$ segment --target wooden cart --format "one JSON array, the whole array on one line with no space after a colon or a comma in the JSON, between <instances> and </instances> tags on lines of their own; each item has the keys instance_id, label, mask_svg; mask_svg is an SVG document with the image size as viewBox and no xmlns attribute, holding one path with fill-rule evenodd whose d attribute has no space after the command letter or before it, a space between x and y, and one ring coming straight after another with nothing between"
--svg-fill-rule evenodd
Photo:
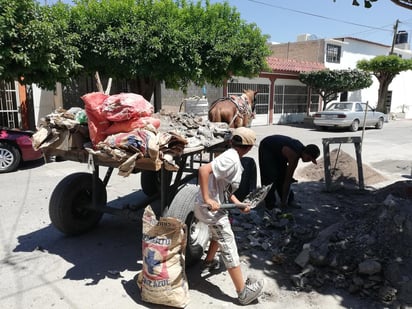
<instances>
[{"instance_id":1,"label":"wooden cart","mask_svg":"<svg viewBox=\"0 0 412 309\"><path fill-rule=\"evenodd\" d=\"M52 193L49 205L49 213L52 224L63 233L69 235L75 235L83 233L95 227L99 222L104 213L118 215L133 219L138 219L137 212L154 201L160 199L161 215L175 217L185 222L188 228L188 239L186 253L186 260L189 265L194 263L200 259L209 240L209 233L206 225L196 220L193 213L194 202L199 188L194 184L187 184L197 177L197 172L200 165L208 162L214 157L215 153L224 151L228 146L228 142L221 142L208 147L186 148L182 155L174 160L180 168L177 172L169 172L160 161L136 160L136 166L133 172L141 174L141 187L147 197L137 201L133 206L128 203L127 207L117 208L108 206L107 201L106 187L114 170L121 163L108 160L103 161L97 156L91 155L85 150L66 151L55 149L45 149L46 156L55 155L67 160L90 164L92 173L79 172L68 175L59 182ZM245 169L244 175L241 186L244 196L256 186L256 166L253 158L242 158L242 163ZM108 167L103 179L100 176L100 167Z\"/></svg>"}]
</instances>

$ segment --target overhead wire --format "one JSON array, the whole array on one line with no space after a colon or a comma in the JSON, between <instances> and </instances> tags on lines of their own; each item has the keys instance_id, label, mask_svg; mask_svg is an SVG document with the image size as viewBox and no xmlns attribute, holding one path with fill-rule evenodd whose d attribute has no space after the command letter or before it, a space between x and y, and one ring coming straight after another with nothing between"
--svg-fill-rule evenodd
<instances>
[{"instance_id":1,"label":"overhead wire","mask_svg":"<svg viewBox=\"0 0 412 309\"><path fill-rule=\"evenodd\" d=\"M315 17L333 21L348 24L366 28L373 30L373 29L376 30L389 32L393 32L393 29L386 29L382 27L376 27L362 24L349 21L330 17L312 13L294 9L289 8L258 0L247 0L249 1L258 4L266 6L284 10L293 12L301 14Z\"/></svg>"}]
</instances>

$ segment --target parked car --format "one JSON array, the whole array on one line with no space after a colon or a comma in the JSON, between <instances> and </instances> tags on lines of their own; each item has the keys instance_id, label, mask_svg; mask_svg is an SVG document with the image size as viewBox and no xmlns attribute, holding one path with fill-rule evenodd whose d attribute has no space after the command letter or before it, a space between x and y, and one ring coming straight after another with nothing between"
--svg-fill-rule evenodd
<instances>
[{"instance_id":1,"label":"parked car","mask_svg":"<svg viewBox=\"0 0 412 309\"><path fill-rule=\"evenodd\" d=\"M0 128L0 173L12 172L18 168L23 161L27 161L38 160L42 158L42 152L34 150L32 146L32 142L31 137L34 132L30 131L25 131L14 129Z\"/></svg>"},{"instance_id":2,"label":"parked car","mask_svg":"<svg viewBox=\"0 0 412 309\"><path fill-rule=\"evenodd\" d=\"M341 128L349 128L350 131L355 132L361 127L374 127L378 129L382 129L386 118L384 114L375 110L365 103L359 102L352 102L347 101L343 102L335 102L328 105L325 111L318 112L314 114L314 124L317 128L324 129L332 127ZM366 109L366 115L364 114Z\"/></svg>"}]
</instances>

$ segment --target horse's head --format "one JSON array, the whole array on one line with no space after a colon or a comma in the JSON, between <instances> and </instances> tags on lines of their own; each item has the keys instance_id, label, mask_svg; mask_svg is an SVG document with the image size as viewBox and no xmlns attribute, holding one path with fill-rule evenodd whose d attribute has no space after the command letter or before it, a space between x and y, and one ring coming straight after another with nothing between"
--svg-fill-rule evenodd
<instances>
[{"instance_id":1,"label":"horse's head","mask_svg":"<svg viewBox=\"0 0 412 309\"><path fill-rule=\"evenodd\" d=\"M258 91L250 90L252 89L246 89L248 90L243 90L244 95L247 97L248 103L252 111L253 113L255 109L256 97L258 93Z\"/></svg>"}]
</instances>

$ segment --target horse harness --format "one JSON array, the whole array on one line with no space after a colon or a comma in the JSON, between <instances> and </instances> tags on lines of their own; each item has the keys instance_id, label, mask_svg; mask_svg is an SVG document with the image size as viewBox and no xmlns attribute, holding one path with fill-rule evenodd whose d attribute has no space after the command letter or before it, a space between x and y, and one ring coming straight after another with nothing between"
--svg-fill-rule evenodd
<instances>
[{"instance_id":1,"label":"horse harness","mask_svg":"<svg viewBox=\"0 0 412 309\"><path fill-rule=\"evenodd\" d=\"M253 112L251 107L248 103L247 95L243 94L240 96L235 96L233 95L229 97L219 99L214 102L213 103L209 109L209 111L219 102L228 100L232 102L236 107L236 113L232 119L229 124L229 127L233 124L237 117L243 118L248 115L251 119L253 116Z\"/></svg>"}]
</instances>

